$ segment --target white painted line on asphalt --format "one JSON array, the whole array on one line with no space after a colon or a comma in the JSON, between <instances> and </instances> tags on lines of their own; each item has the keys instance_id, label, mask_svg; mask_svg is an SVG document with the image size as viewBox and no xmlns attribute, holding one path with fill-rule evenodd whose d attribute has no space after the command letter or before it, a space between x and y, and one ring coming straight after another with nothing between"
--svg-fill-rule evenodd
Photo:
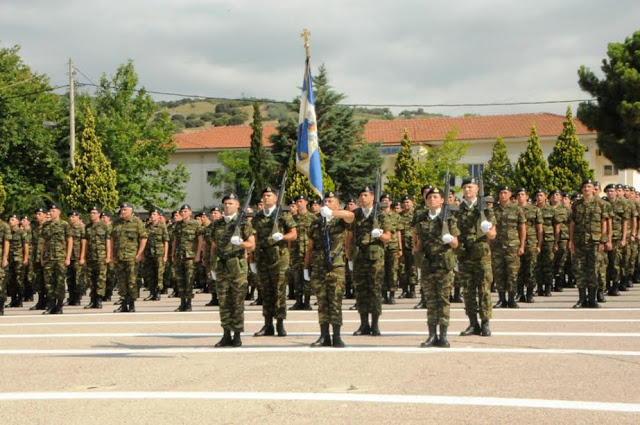
<instances>
[{"instance_id":1,"label":"white painted line on asphalt","mask_svg":"<svg viewBox=\"0 0 640 425\"><path fill-rule=\"evenodd\" d=\"M0 355L27 355L84 356L144 355L172 354L245 354L249 355L259 353L332 353L336 354L347 353L381 353L443 355L458 354L522 354L545 355L574 355L578 354L596 356L623 356L640 357L640 351L591 350L587 349L542 349L520 348L496 348L456 347L445 349L398 346L358 346L354 347L348 346L340 349L329 347L294 347L290 346L274 347L249 347L245 346L241 348L167 348L131 349L127 348L103 349L12 349L0 350Z\"/></svg>"},{"instance_id":2,"label":"white painted line on asphalt","mask_svg":"<svg viewBox=\"0 0 640 425\"><path fill-rule=\"evenodd\" d=\"M186 338L217 337L223 335L220 333L66 333L62 334L0 334L0 339L34 339L43 338L47 339L62 338L130 338ZM600 333L594 332L492 332L492 336L517 336L540 337L603 337L607 338L611 337L622 338L636 338L640 337L640 333L604 332ZM424 331L413 331L383 332L383 336L406 336L417 335L422 336L427 334L426 330ZM317 332L288 332L287 336L314 336L320 334ZM246 334L251 337L251 332Z\"/></svg>"},{"instance_id":3,"label":"white painted line on asphalt","mask_svg":"<svg viewBox=\"0 0 640 425\"><path fill-rule=\"evenodd\" d=\"M116 399L139 400L175 400L179 399L202 400L244 400L297 401L344 402L361 403L416 404L425 404L479 406L537 408L544 408L568 410L581 410L615 412L640 412L640 403L621 403L586 401L530 399L487 397L435 396L421 395L369 394L334 393L300 393L246 392L134 392L60 392L0 393L0 401L51 400L112 400Z\"/></svg>"}]
</instances>

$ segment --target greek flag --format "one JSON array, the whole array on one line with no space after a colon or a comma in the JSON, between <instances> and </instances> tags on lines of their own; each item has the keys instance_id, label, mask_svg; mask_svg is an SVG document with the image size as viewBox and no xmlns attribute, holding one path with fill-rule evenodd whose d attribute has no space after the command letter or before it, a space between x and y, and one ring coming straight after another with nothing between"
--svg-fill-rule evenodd
<instances>
[{"instance_id":1,"label":"greek flag","mask_svg":"<svg viewBox=\"0 0 640 425\"><path fill-rule=\"evenodd\" d=\"M307 57L305 74L303 83L299 117L298 134L296 154L296 168L303 174L308 177L311 186L321 199L323 196L323 185L319 146L318 145L318 137L316 116L314 102L313 87L310 62Z\"/></svg>"}]
</instances>

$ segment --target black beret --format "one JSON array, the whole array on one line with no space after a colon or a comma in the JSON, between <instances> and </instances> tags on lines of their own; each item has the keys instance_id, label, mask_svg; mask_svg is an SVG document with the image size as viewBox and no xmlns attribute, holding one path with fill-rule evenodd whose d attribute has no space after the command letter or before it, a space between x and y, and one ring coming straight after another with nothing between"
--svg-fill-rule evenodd
<instances>
[{"instance_id":1,"label":"black beret","mask_svg":"<svg viewBox=\"0 0 640 425\"><path fill-rule=\"evenodd\" d=\"M210 212L221 212L221 209L218 207L212 207L210 210Z\"/></svg>"},{"instance_id":2,"label":"black beret","mask_svg":"<svg viewBox=\"0 0 640 425\"><path fill-rule=\"evenodd\" d=\"M439 188L435 187L432 187L426 195L427 197L431 195L432 194L439 194L440 196L444 196L443 190L442 192Z\"/></svg>"},{"instance_id":3,"label":"black beret","mask_svg":"<svg viewBox=\"0 0 640 425\"><path fill-rule=\"evenodd\" d=\"M515 194L517 194L521 192L525 192L525 193L527 192L525 188L521 187L520 187L515 190Z\"/></svg>"},{"instance_id":4,"label":"black beret","mask_svg":"<svg viewBox=\"0 0 640 425\"><path fill-rule=\"evenodd\" d=\"M598 181L593 180L592 184L595 186L600 186L600 182Z\"/></svg>"},{"instance_id":5,"label":"black beret","mask_svg":"<svg viewBox=\"0 0 640 425\"><path fill-rule=\"evenodd\" d=\"M268 186L264 188L261 193L261 196L268 192L270 192L275 194L279 193L273 188L274 187Z\"/></svg>"},{"instance_id":6,"label":"black beret","mask_svg":"<svg viewBox=\"0 0 640 425\"><path fill-rule=\"evenodd\" d=\"M156 208L152 208L148 211L149 215L150 215L155 212L156 213L162 215L163 213L160 209Z\"/></svg>"},{"instance_id":7,"label":"black beret","mask_svg":"<svg viewBox=\"0 0 640 425\"><path fill-rule=\"evenodd\" d=\"M588 179L588 178L583 180L581 186L583 186L587 184L590 184L595 185L594 181L592 179Z\"/></svg>"},{"instance_id":8,"label":"black beret","mask_svg":"<svg viewBox=\"0 0 640 425\"><path fill-rule=\"evenodd\" d=\"M616 187L616 184L611 183L607 185L604 189L604 191L611 190L609 189L614 189L615 191Z\"/></svg>"},{"instance_id":9,"label":"black beret","mask_svg":"<svg viewBox=\"0 0 640 425\"><path fill-rule=\"evenodd\" d=\"M34 213L46 213L45 209L41 207L38 207L34 209Z\"/></svg>"},{"instance_id":10,"label":"black beret","mask_svg":"<svg viewBox=\"0 0 640 425\"><path fill-rule=\"evenodd\" d=\"M90 213L94 211L99 212L97 213L101 213L101 209L97 206L94 205L88 208L88 212Z\"/></svg>"},{"instance_id":11,"label":"black beret","mask_svg":"<svg viewBox=\"0 0 640 425\"><path fill-rule=\"evenodd\" d=\"M471 177L470 178L466 178L462 180L462 182L461 187L462 187L468 184L478 184L478 182L475 178Z\"/></svg>"},{"instance_id":12,"label":"black beret","mask_svg":"<svg viewBox=\"0 0 640 425\"><path fill-rule=\"evenodd\" d=\"M180 208L179 210L181 211L184 210L192 210L192 209L189 204L183 204Z\"/></svg>"},{"instance_id":13,"label":"black beret","mask_svg":"<svg viewBox=\"0 0 640 425\"><path fill-rule=\"evenodd\" d=\"M306 195L302 194L299 194L293 198L293 202L297 202L299 200L306 200L308 199Z\"/></svg>"},{"instance_id":14,"label":"black beret","mask_svg":"<svg viewBox=\"0 0 640 425\"><path fill-rule=\"evenodd\" d=\"M320 204L320 201L316 199L314 199L310 201L309 204L311 205L316 204Z\"/></svg>"},{"instance_id":15,"label":"black beret","mask_svg":"<svg viewBox=\"0 0 640 425\"><path fill-rule=\"evenodd\" d=\"M621 184L616 184L615 187L617 189L623 189L623 185Z\"/></svg>"},{"instance_id":16,"label":"black beret","mask_svg":"<svg viewBox=\"0 0 640 425\"><path fill-rule=\"evenodd\" d=\"M623 189L625 190L629 190L629 185L625 185L627 184L623 185Z\"/></svg>"},{"instance_id":17,"label":"black beret","mask_svg":"<svg viewBox=\"0 0 640 425\"><path fill-rule=\"evenodd\" d=\"M112 218L112 214L111 213L107 211L103 211L101 214L101 217L107 217Z\"/></svg>"},{"instance_id":18,"label":"black beret","mask_svg":"<svg viewBox=\"0 0 640 425\"><path fill-rule=\"evenodd\" d=\"M499 185L497 192L500 193L502 191L512 191L511 187L508 185L504 184L500 186Z\"/></svg>"},{"instance_id":19,"label":"black beret","mask_svg":"<svg viewBox=\"0 0 640 425\"><path fill-rule=\"evenodd\" d=\"M356 199L354 198L350 198L345 202L348 203L357 203Z\"/></svg>"},{"instance_id":20,"label":"black beret","mask_svg":"<svg viewBox=\"0 0 640 425\"><path fill-rule=\"evenodd\" d=\"M413 197L410 195L404 195L401 199L401 201L404 201L409 200L413 201Z\"/></svg>"},{"instance_id":21,"label":"black beret","mask_svg":"<svg viewBox=\"0 0 640 425\"><path fill-rule=\"evenodd\" d=\"M24 216L20 217L21 222L23 220L29 220L31 219L27 216Z\"/></svg>"},{"instance_id":22,"label":"black beret","mask_svg":"<svg viewBox=\"0 0 640 425\"><path fill-rule=\"evenodd\" d=\"M238 196L234 193L230 193L226 195L222 198L222 201L223 203L228 200L234 200L238 201Z\"/></svg>"},{"instance_id":23,"label":"black beret","mask_svg":"<svg viewBox=\"0 0 640 425\"><path fill-rule=\"evenodd\" d=\"M390 195L388 193L384 193L380 195L379 200L380 201L382 201L382 199L391 199Z\"/></svg>"},{"instance_id":24,"label":"black beret","mask_svg":"<svg viewBox=\"0 0 640 425\"><path fill-rule=\"evenodd\" d=\"M69 211L67 215L68 217L75 216L79 216L79 214L76 210L73 210Z\"/></svg>"},{"instance_id":25,"label":"black beret","mask_svg":"<svg viewBox=\"0 0 640 425\"><path fill-rule=\"evenodd\" d=\"M57 209L59 210L61 209L59 204L55 203L50 203L48 207L49 210L53 209Z\"/></svg>"},{"instance_id":26,"label":"black beret","mask_svg":"<svg viewBox=\"0 0 640 425\"><path fill-rule=\"evenodd\" d=\"M542 193L542 194L546 194L546 191L544 189L540 188L537 188L539 189L535 190L534 194L532 195L537 196L537 194Z\"/></svg>"},{"instance_id":27,"label":"black beret","mask_svg":"<svg viewBox=\"0 0 640 425\"><path fill-rule=\"evenodd\" d=\"M7 220L11 220L9 219L14 218L19 219L17 215L15 214L10 214L7 216Z\"/></svg>"},{"instance_id":28,"label":"black beret","mask_svg":"<svg viewBox=\"0 0 640 425\"><path fill-rule=\"evenodd\" d=\"M337 197L335 193L336 192L330 191L324 193L324 198L332 198ZM349 202L348 200L347 202Z\"/></svg>"},{"instance_id":29,"label":"black beret","mask_svg":"<svg viewBox=\"0 0 640 425\"><path fill-rule=\"evenodd\" d=\"M399 204L397 201L396 201L395 201L391 203L391 208L395 208L400 205Z\"/></svg>"},{"instance_id":30,"label":"black beret","mask_svg":"<svg viewBox=\"0 0 640 425\"><path fill-rule=\"evenodd\" d=\"M556 194L560 194L562 192L558 191L560 190L554 189L550 191L549 196L552 196Z\"/></svg>"},{"instance_id":31,"label":"black beret","mask_svg":"<svg viewBox=\"0 0 640 425\"><path fill-rule=\"evenodd\" d=\"M373 193L374 191L372 187L370 186L365 186L359 190L358 195L363 194L361 193L368 192Z\"/></svg>"},{"instance_id":32,"label":"black beret","mask_svg":"<svg viewBox=\"0 0 640 425\"><path fill-rule=\"evenodd\" d=\"M421 193L424 197L425 194L425 191L429 191L434 187L431 185L424 185L421 189Z\"/></svg>"},{"instance_id":33,"label":"black beret","mask_svg":"<svg viewBox=\"0 0 640 425\"><path fill-rule=\"evenodd\" d=\"M122 202L119 207L120 209L127 208L133 208L133 205L129 202Z\"/></svg>"}]
</instances>

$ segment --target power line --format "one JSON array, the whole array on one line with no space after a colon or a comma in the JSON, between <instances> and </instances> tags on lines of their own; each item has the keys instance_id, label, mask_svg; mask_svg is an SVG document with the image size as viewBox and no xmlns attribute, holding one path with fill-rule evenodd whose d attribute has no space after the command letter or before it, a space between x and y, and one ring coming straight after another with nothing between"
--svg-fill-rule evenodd
<instances>
[{"instance_id":1,"label":"power line","mask_svg":"<svg viewBox=\"0 0 640 425\"><path fill-rule=\"evenodd\" d=\"M74 67L74 70L81 74L88 82L97 87L97 85L89 78L79 69L76 67Z\"/></svg>"},{"instance_id":2,"label":"power line","mask_svg":"<svg viewBox=\"0 0 640 425\"><path fill-rule=\"evenodd\" d=\"M40 77L39 75L36 75L31 78L26 80L19 81L9 85L8 86L0 87L0 91L4 90L8 88L16 86L22 84L30 82Z\"/></svg>"},{"instance_id":3,"label":"power line","mask_svg":"<svg viewBox=\"0 0 640 425\"><path fill-rule=\"evenodd\" d=\"M68 85L61 85L55 87L43 89L36 91L12 96L4 97L4 99L11 99L25 97L31 95L39 94L54 91L61 88L67 88L70 86Z\"/></svg>"}]
</instances>

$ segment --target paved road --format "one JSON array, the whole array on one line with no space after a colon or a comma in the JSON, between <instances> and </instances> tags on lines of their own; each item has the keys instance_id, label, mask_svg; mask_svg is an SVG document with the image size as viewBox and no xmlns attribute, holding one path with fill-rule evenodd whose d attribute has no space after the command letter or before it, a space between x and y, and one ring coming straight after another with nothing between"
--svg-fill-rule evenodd
<instances>
[{"instance_id":1,"label":"paved road","mask_svg":"<svg viewBox=\"0 0 640 425\"><path fill-rule=\"evenodd\" d=\"M317 312L289 312L286 338L251 336L263 325L260 307L247 307L244 346L239 349L213 349L221 334L217 308L203 307L210 297L200 293L194 300L194 313L174 313L180 300L165 298L159 302L137 302L137 314L114 314L110 304L100 311L65 306L65 315L45 316L23 309L8 309L0 321L0 409L3 424L84 424L93 420L102 423L325 423L593 423L640 424L640 284L630 291L610 300L599 309L571 309L578 295L574 288L549 298L537 297L535 304L521 304L521 309L495 309L490 338L456 336L468 324L461 304L453 304L450 331L451 349L423 349L418 346L426 337L426 310L413 310L416 300L399 300L395 306L386 306L380 322L382 337L352 337L359 323L357 313L345 308L344 349L308 347L318 336Z\"/></svg>"}]
</instances>

